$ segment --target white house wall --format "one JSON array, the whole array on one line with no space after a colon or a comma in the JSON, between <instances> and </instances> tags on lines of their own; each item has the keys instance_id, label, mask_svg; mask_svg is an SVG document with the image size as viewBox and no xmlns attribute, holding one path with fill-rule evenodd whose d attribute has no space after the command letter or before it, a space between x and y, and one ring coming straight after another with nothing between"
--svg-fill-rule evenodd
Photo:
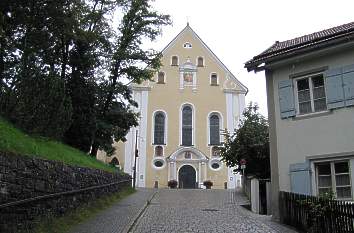
<instances>
[{"instance_id":1,"label":"white house wall","mask_svg":"<svg viewBox=\"0 0 354 233\"><path fill-rule=\"evenodd\" d=\"M277 140L279 176L279 184L280 190L291 191L289 173L289 165L296 163L303 163L319 156L329 156L343 153L354 156L354 107L335 109L327 114L310 117L299 117L284 119L280 118L279 106L278 83L280 80L289 79L289 75L307 71L316 68L326 66L330 69L347 65L354 64L354 50L348 50L339 54L323 57L317 57L312 60L300 60L289 65L277 69L273 73L273 84L275 109ZM350 166L352 170L352 176L354 172L354 166Z\"/></svg>"}]
</instances>

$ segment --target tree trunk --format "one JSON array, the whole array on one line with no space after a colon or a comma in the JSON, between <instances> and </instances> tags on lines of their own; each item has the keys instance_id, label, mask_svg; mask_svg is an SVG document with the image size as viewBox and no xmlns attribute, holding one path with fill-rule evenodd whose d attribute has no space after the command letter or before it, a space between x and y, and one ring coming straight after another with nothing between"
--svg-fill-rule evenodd
<instances>
[{"instance_id":1,"label":"tree trunk","mask_svg":"<svg viewBox=\"0 0 354 233\"><path fill-rule=\"evenodd\" d=\"M62 60L61 73L61 77L64 81L66 74L66 69L68 61L68 51L69 47L68 42L67 43L64 39L64 35L62 38Z\"/></svg>"}]
</instances>

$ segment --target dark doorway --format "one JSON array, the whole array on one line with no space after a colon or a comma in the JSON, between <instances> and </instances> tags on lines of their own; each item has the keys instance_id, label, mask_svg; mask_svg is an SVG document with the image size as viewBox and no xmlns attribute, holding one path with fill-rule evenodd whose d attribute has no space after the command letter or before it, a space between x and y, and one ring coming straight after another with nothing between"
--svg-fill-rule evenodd
<instances>
[{"instance_id":1,"label":"dark doorway","mask_svg":"<svg viewBox=\"0 0 354 233\"><path fill-rule=\"evenodd\" d=\"M195 169L191 166L189 165L185 165L181 167L179 171L179 188L190 189L196 188L196 173Z\"/></svg>"}]
</instances>

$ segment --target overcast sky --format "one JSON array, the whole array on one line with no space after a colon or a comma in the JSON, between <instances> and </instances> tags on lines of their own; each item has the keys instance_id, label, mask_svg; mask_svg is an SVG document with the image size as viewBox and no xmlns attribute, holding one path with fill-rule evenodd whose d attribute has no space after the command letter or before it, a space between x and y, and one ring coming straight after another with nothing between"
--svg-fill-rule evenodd
<instances>
[{"instance_id":1,"label":"overcast sky","mask_svg":"<svg viewBox=\"0 0 354 233\"><path fill-rule=\"evenodd\" d=\"M266 49L277 40L282 41L354 21L354 0L324 0L320 1L314 0L218 0L156 0L153 4L155 9L162 13L171 15L174 24L163 28L163 34L153 45L154 49L161 50L185 27L188 20L192 28L239 80L249 88L249 92L246 97L246 102L252 101L258 103L262 114L267 115L267 108L264 73L248 73L243 67L245 62Z\"/></svg>"}]
</instances>

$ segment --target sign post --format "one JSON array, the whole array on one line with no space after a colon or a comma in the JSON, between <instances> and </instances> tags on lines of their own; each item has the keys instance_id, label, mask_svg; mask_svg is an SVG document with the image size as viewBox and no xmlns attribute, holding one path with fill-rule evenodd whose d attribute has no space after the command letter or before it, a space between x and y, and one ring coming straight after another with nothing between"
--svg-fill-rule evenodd
<instances>
[{"instance_id":1,"label":"sign post","mask_svg":"<svg viewBox=\"0 0 354 233\"><path fill-rule=\"evenodd\" d=\"M245 159L241 159L240 162L242 171L242 175L244 175L244 171L246 167L246 160Z\"/></svg>"},{"instance_id":2,"label":"sign post","mask_svg":"<svg viewBox=\"0 0 354 233\"><path fill-rule=\"evenodd\" d=\"M138 144L137 146L138 140L138 130L136 130L135 148L134 159L133 175L133 189L135 189L136 183L136 162L138 155Z\"/></svg>"}]
</instances>

